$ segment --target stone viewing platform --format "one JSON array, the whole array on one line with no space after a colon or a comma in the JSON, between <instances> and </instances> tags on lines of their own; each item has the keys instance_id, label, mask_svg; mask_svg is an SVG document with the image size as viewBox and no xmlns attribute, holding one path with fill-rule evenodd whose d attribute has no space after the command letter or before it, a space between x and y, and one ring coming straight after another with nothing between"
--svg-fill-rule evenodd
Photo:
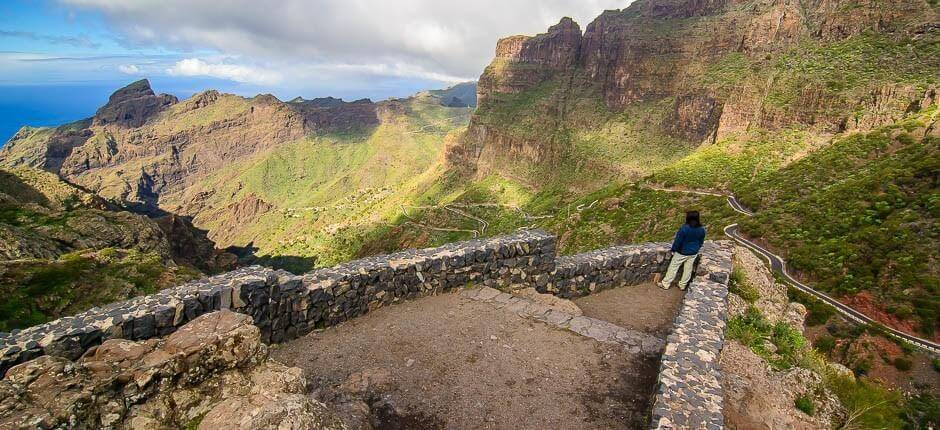
<instances>
[{"instance_id":1,"label":"stone viewing platform","mask_svg":"<svg viewBox=\"0 0 940 430\"><path fill-rule=\"evenodd\" d=\"M619 246L571 256L556 256L556 237L542 231L530 230L497 237L448 244L441 247L400 252L361 259L299 275L255 266L181 285L149 295L96 308L30 328L0 334L0 373L5 374L12 366L46 355L74 360L108 339L142 340L165 337L201 315L220 310L228 310L251 316L263 343L277 344L348 321L395 303L475 287L467 292L471 300L505 309L520 317L606 344L619 345L627 356L662 357L652 415L652 428L710 428L721 425L721 395L716 358L722 344L728 279L731 271L731 245L712 241L705 246L693 283L680 304L670 337L663 339L586 316L568 314L507 294L527 289L564 298L576 298L619 287L648 283L668 265L669 249L666 243Z\"/></svg>"}]
</instances>

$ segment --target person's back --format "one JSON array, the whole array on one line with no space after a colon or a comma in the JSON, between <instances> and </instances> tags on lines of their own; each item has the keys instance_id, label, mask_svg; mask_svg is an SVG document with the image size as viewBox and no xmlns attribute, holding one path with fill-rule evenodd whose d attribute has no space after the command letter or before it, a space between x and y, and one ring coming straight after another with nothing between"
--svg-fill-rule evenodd
<instances>
[{"instance_id":1,"label":"person's back","mask_svg":"<svg viewBox=\"0 0 940 430\"><path fill-rule=\"evenodd\" d=\"M695 260L704 242L706 234L706 230L701 224L698 211L691 211L686 214L686 223L682 225L677 232L671 248L673 255L666 273L659 285L664 289L668 289L681 267L683 271L682 277L679 283L679 289L685 289L691 279L691 275Z\"/></svg>"},{"instance_id":2,"label":"person's back","mask_svg":"<svg viewBox=\"0 0 940 430\"><path fill-rule=\"evenodd\" d=\"M674 244L672 251L677 252L683 255L689 256L698 254L702 245L703 245L706 233L705 228L700 225L694 227L684 223L677 234L677 241Z\"/></svg>"}]
</instances>

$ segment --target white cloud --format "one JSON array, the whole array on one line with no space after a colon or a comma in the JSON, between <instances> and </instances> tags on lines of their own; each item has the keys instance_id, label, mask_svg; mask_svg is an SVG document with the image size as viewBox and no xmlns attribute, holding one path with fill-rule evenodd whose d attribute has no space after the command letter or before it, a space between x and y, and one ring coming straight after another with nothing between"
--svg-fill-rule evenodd
<instances>
[{"instance_id":1,"label":"white cloud","mask_svg":"<svg viewBox=\"0 0 940 430\"><path fill-rule=\"evenodd\" d=\"M210 63L198 58L187 58L177 62L170 68L165 71L172 76L205 76L229 80L237 82L264 85L273 85L278 83L283 79L280 73L256 67L244 65L223 63Z\"/></svg>"},{"instance_id":2,"label":"white cloud","mask_svg":"<svg viewBox=\"0 0 940 430\"><path fill-rule=\"evenodd\" d=\"M321 68L340 70L351 67L360 71L444 81L477 77L491 59L498 38L516 34L541 33L564 16L572 16L583 28L605 9L627 7L632 0L483 0L458 2L434 0L284 0L275 3L253 0L228 0L225 7L219 7L217 0L58 0L68 5L100 11L128 43L135 46L165 48L190 52L215 52L230 58L251 59L234 64L192 63L203 74L258 81L259 71L269 81L272 68L278 71L285 82L301 79L292 72ZM264 64L263 70L246 64Z\"/></svg>"},{"instance_id":3,"label":"white cloud","mask_svg":"<svg viewBox=\"0 0 940 430\"><path fill-rule=\"evenodd\" d=\"M128 65L122 64L118 66L118 70L122 73L130 75L135 75L140 74L140 68L135 65L132 64Z\"/></svg>"}]
</instances>

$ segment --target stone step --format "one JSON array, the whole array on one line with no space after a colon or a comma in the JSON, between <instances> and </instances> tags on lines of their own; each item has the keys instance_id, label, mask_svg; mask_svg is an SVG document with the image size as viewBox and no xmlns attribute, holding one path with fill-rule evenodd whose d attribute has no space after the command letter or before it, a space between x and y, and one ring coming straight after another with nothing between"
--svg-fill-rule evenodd
<instances>
[{"instance_id":1,"label":"stone step","mask_svg":"<svg viewBox=\"0 0 940 430\"><path fill-rule=\"evenodd\" d=\"M626 351L636 354L659 355L665 346L665 341L649 334L621 327L603 320L568 313L528 298L515 296L489 287L478 287L462 290L460 294L466 299L489 303L499 309L504 309L521 317L536 320L558 328L568 330L583 336L602 342L622 345Z\"/></svg>"}]
</instances>

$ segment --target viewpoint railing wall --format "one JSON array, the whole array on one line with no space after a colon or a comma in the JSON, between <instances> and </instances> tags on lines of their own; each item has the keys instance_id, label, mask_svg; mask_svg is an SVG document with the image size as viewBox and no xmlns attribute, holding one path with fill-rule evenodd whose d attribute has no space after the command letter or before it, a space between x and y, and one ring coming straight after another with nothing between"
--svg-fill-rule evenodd
<instances>
[{"instance_id":1,"label":"viewpoint railing wall","mask_svg":"<svg viewBox=\"0 0 940 430\"><path fill-rule=\"evenodd\" d=\"M613 247L571 256L556 257L556 237L537 229L497 237L453 243L435 248L412 250L361 259L297 276L287 272L254 266L178 286L153 294L90 309L79 314L10 333L0 333L0 377L13 365L47 354L75 359L105 340L116 338L139 340L167 335L200 315L219 310L228 310L251 315L267 343L277 343L301 336L315 329L331 326L389 304L479 283L502 290L530 287L567 298L581 296L612 287L648 282L668 266L669 244L659 243ZM730 252L726 244L708 243L704 249L696 277L679 310L674 333L667 339L653 413L654 428L666 428L686 422L714 423L720 418L721 393L717 381L717 356L723 336L727 282L730 272ZM709 389L702 397L682 381L690 375Z\"/></svg>"}]
</instances>

